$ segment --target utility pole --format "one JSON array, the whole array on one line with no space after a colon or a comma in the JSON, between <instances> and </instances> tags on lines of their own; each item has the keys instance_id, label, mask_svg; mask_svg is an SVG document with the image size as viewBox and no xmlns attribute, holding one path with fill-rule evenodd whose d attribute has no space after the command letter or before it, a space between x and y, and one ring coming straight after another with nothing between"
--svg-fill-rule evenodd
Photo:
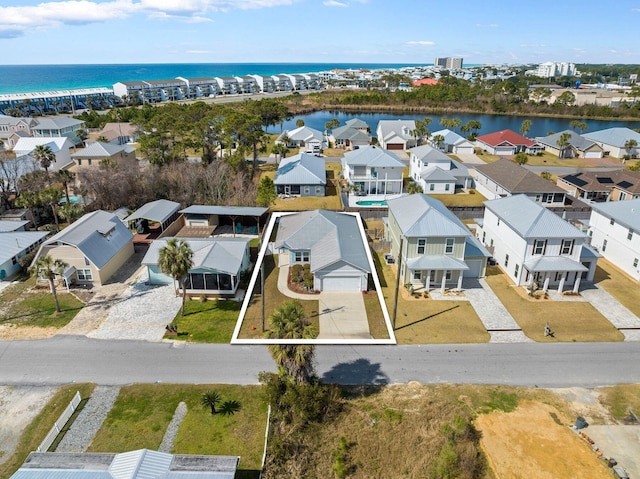
<instances>
[{"instance_id":1,"label":"utility pole","mask_svg":"<svg viewBox=\"0 0 640 479\"><path fill-rule=\"evenodd\" d=\"M394 305L394 309L392 321L392 326L395 331L398 305L398 299L400 280L401 272L402 256L403 240L403 236L401 236L400 241L397 266L397 273L395 289Z\"/></svg>"},{"instance_id":2,"label":"utility pole","mask_svg":"<svg viewBox=\"0 0 640 479\"><path fill-rule=\"evenodd\" d=\"M264 334L265 330L265 299L264 282L265 284L264 275L264 257L261 263L260 275L261 279L261 305L262 311L261 309L262 325L262 331Z\"/></svg>"}]
</instances>

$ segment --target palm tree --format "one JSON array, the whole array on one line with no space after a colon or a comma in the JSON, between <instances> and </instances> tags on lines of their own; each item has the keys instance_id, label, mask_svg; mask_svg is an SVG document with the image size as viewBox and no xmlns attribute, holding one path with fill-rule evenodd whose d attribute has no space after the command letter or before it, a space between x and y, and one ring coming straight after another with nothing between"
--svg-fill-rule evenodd
<instances>
[{"instance_id":1,"label":"palm tree","mask_svg":"<svg viewBox=\"0 0 640 479\"><path fill-rule=\"evenodd\" d=\"M32 155L33 157L40 165L45 171L48 175L48 169L56 160L55 154L49 146L45 145L37 145L34 149Z\"/></svg>"},{"instance_id":2,"label":"palm tree","mask_svg":"<svg viewBox=\"0 0 640 479\"><path fill-rule=\"evenodd\" d=\"M571 135L568 133L562 133L557 141L557 144L560 148L560 156L558 156L562 159L565 158L567 148L570 144Z\"/></svg>"},{"instance_id":3,"label":"palm tree","mask_svg":"<svg viewBox=\"0 0 640 479\"><path fill-rule=\"evenodd\" d=\"M445 141L445 139L443 135L436 135L432 138L431 142L435 144L437 149L439 149L441 144Z\"/></svg>"},{"instance_id":4,"label":"palm tree","mask_svg":"<svg viewBox=\"0 0 640 479\"><path fill-rule=\"evenodd\" d=\"M70 204L69 188L69 184L73 181L75 177L74 173L68 170L60 170L56 172L56 179L62 184L64 191L66 199L66 204Z\"/></svg>"},{"instance_id":5,"label":"palm tree","mask_svg":"<svg viewBox=\"0 0 640 479\"><path fill-rule=\"evenodd\" d=\"M588 129L588 124L579 120L572 120L570 123L570 127L575 130L579 130L580 135L584 130Z\"/></svg>"},{"instance_id":6,"label":"palm tree","mask_svg":"<svg viewBox=\"0 0 640 479\"><path fill-rule=\"evenodd\" d=\"M77 131L76 129L75 136L80 140L80 144L84 146L85 143L84 143L87 138L88 138L88 134L86 130L82 129L78 129Z\"/></svg>"},{"instance_id":7,"label":"palm tree","mask_svg":"<svg viewBox=\"0 0 640 479\"><path fill-rule=\"evenodd\" d=\"M62 195L62 193L58 188L54 187L47 187L39 192L39 195L42 202L49 205L51 209L53 214L56 227L56 231L59 231L59 222L56 207Z\"/></svg>"},{"instance_id":8,"label":"palm tree","mask_svg":"<svg viewBox=\"0 0 640 479\"><path fill-rule=\"evenodd\" d=\"M184 309L186 294L186 289L184 280L190 270L193 266L193 252L188 243L183 240L173 238L168 240L166 245L159 250L159 266L162 272L170 276L178 282L178 286L182 289L182 316L184 316Z\"/></svg>"},{"instance_id":9,"label":"palm tree","mask_svg":"<svg viewBox=\"0 0 640 479\"><path fill-rule=\"evenodd\" d=\"M532 125L532 121L530 120L524 120L521 125L520 127L520 131L522 134L522 135L526 136L530 130L530 129Z\"/></svg>"},{"instance_id":10,"label":"palm tree","mask_svg":"<svg viewBox=\"0 0 640 479\"><path fill-rule=\"evenodd\" d=\"M216 408L221 401L222 400L221 396L219 392L214 390L210 390L202 394L201 399L201 404L205 407L210 408L212 416L213 414L214 416L217 412Z\"/></svg>"},{"instance_id":11,"label":"palm tree","mask_svg":"<svg viewBox=\"0 0 640 479\"><path fill-rule=\"evenodd\" d=\"M15 200L15 205L20 208L28 208L30 213L31 219L34 227L37 232L38 226L35 217L35 213L34 209L42 203L39 196L36 192L30 191L23 191Z\"/></svg>"},{"instance_id":12,"label":"palm tree","mask_svg":"<svg viewBox=\"0 0 640 479\"><path fill-rule=\"evenodd\" d=\"M281 372L295 380L297 384L308 384L315 375L313 362L315 350L314 345L278 344L273 344L268 346L269 351ZM289 300L275 310L270 319L271 329L265 336L269 339L311 339L315 337L317 332L309 322L303 307L298 301Z\"/></svg>"},{"instance_id":13,"label":"palm tree","mask_svg":"<svg viewBox=\"0 0 640 479\"><path fill-rule=\"evenodd\" d=\"M48 280L50 289L53 295L56 307L56 312L60 313L61 311L56 291L55 280L56 275L62 274L64 268L68 266L65 262L59 259L54 260L51 256L47 255L39 258L35 263L31 271L33 275L43 277Z\"/></svg>"},{"instance_id":14,"label":"palm tree","mask_svg":"<svg viewBox=\"0 0 640 479\"><path fill-rule=\"evenodd\" d=\"M638 146L638 144L637 140L633 139L628 139L624 144L624 148L627 152L626 156L630 158L631 158L632 154L631 152Z\"/></svg>"},{"instance_id":15,"label":"palm tree","mask_svg":"<svg viewBox=\"0 0 640 479\"><path fill-rule=\"evenodd\" d=\"M82 214L82 209L79 205L75 204L66 203L57 208L57 212L60 218L61 218L70 224Z\"/></svg>"},{"instance_id":16,"label":"palm tree","mask_svg":"<svg viewBox=\"0 0 640 479\"><path fill-rule=\"evenodd\" d=\"M328 130L332 130L335 128L339 127L340 123L340 121L336 118L334 118L325 123L325 129Z\"/></svg>"},{"instance_id":17,"label":"palm tree","mask_svg":"<svg viewBox=\"0 0 640 479\"><path fill-rule=\"evenodd\" d=\"M297 119L295 123L296 125L296 127L302 127L306 124L305 123L303 119Z\"/></svg>"}]
</instances>

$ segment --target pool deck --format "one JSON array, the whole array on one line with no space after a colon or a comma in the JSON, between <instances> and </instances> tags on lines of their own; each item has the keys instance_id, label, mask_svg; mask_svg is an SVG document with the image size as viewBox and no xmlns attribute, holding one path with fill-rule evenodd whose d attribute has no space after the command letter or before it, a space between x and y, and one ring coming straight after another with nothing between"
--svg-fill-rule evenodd
<instances>
[{"instance_id":1,"label":"pool deck","mask_svg":"<svg viewBox=\"0 0 640 479\"><path fill-rule=\"evenodd\" d=\"M386 205L358 205L357 202L362 201L373 201L380 202L388 200L393 199L406 195L406 193L401 194L377 195L369 195L363 196L349 195L349 208L386 208Z\"/></svg>"}]
</instances>

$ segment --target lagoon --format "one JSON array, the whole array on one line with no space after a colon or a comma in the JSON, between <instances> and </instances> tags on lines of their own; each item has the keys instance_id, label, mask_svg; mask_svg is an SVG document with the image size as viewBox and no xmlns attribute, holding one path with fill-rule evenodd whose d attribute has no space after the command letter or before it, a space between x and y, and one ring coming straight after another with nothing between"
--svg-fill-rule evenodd
<instances>
[{"instance_id":1,"label":"lagoon","mask_svg":"<svg viewBox=\"0 0 640 479\"><path fill-rule=\"evenodd\" d=\"M282 129L292 130L296 128L295 122L301 118L307 126L321 131L325 131L325 124L333 118L337 118L343 126L348 119L358 118L366 122L369 126L374 137L377 125L380 120L392 120L396 119L411 120L424 119L426 115L433 120L428 129L433 132L443 128L439 123L440 118L459 118L463 124L471 120L479 120L483 126L478 133L480 135L502 130L509 129L518 132L523 121L528 119L532 122L532 126L527 136L532 137L547 136L549 132L558 132L570 128L569 123L573 120L566 118L533 117L506 115L471 114L467 113L442 115L422 114L366 113L347 113L328 110L299 115L283 123ZM627 127L633 129L640 128L640 121L624 121L580 119L588 124L587 132L616 127ZM282 128L278 125L268 129L268 133L280 133Z\"/></svg>"}]
</instances>

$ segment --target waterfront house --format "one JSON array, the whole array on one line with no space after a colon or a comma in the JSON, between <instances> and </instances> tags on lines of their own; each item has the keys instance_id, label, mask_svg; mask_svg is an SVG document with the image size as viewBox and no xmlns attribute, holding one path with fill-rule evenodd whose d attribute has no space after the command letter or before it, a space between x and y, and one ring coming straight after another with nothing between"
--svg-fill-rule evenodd
<instances>
[{"instance_id":1,"label":"waterfront house","mask_svg":"<svg viewBox=\"0 0 640 479\"><path fill-rule=\"evenodd\" d=\"M292 85L294 90L298 91L299 90L307 90L308 88L307 80L304 75L300 74L285 74L284 76L288 77Z\"/></svg>"},{"instance_id":2,"label":"waterfront house","mask_svg":"<svg viewBox=\"0 0 640 479\"><path fill-rule=\"evenodd\" d=\"M605 156L611 156L617 158L622 158L627 154L632 158L636 158L640 156L640 133L625 127L615 127L612 128L586 133L583 136L589 140L591 140L598 144L603 150ZM635 140L636 146L632 148L626 148L625 145L629 140Z\"/></svg>"},{"instance_id":3,"label":"waterfront house","mask_svg":"<svg viewBox=\"0 0 640 479\"><path fill-rule=\"evenodd\" d=\"M640 172L634 172L627 170L614 170L612 171L589 171L579 172L558 177L557 181L557 185L561 188L567 191L569 195L578 198L597 202L612 201L629 200L640 197Z\"/></svg>"},{"instance_id":4,"label":"waterfront house","mask_svg":"<svg viewBox=\"0 0 640 479\"><path fill-rule=\"evenodd\" d=\"M345 125L334 128L329 136L329 140L334 146L336 148L348 150L355 149L371 144L371 136L369 133L369 127L364 121L357 119L349 119Z\"/></svg>"},{"instance_id":5,"label":"waterfront house","mask_svg":"<svg viewBox=\"0 0 640 479\"><path fill-rule=\"evenodd\" d=\"M326 185L326 175L324 159L320 159L316 156L305 153L300 153L291 157L282 159L278 167L274 180L277 194L287 196L291 195L296 196L324 196Z\"/></svg>"},{"instance_id":6,"label":"waterfront house","mask_svg":"<svg viewBox=\"0 0 640 479\"><path fill-rule=\"evenodd\" d=\"M177 77L177 79L184 82L188 88L188 98L198 98L214 96L219 93L219 88L217 83L213 77L201 77L193 78Z\"/></svg>"},{"instance_id":7,"label":"waterfront house","mask_svg":"<svg viewBox=\"0 0 640 479\"><path fill-rule=\"evenodd\" d=\"M215 80L217 83L221 94L225 95L230 94L236 94L240 92L240 88L237 80L235 77L227 76L221 77L215 77Z\"/></svg>"},{"instance_id":8,"label":"waterfront house","mask_svg":"<svg viewBox=\"0 0 640 479\"><path fill-rule=\"evenodd\" d=\"M479 136L476 139L476 146L491 154L501 156L510 156L522 152L533 155L543 151L544 147L536 141L527 138L511 130L507 129Z\"/></svg>"},{"instance_id":9,"label":"waterfront house","mask_svg":"<svg viewBox=\"0 0 640 479\"><path fill-rule=\"evenodd\" d=\"M387 201L389 212L388 221L385 227L385 237L391 244L391 255L398 264L401 285L410 285L414 289L430 290L432 286L439 286L443 292L448 287L462 288L463 277L472 278L484 277L489 252L475 240L469 229L439 201L425 194L413 194Z\"/></svg>"},{"instance_id":10,"label":"waterfront house","mask_svg":"<svg viewBox=\"0 0 640 479\"><path fill-rule=\"evenodd\" d=\"M260 92L260 88L256 80L253 76L249 75L243 76L236 76L235 78L238 84L239 93L249 94L258 93Z\"/></svg>"},{"instance_id":11,"label":"waterfront house","mask_svg":"<svg viewBox=\"0 0 640 479\"><path fill-rule=\"evenodd\" d=\"M253 74L248 76L253 78L256 82L260 91L264 93L268 93L276 91L276 85L273 77L269 76L259 75Z\"/></svg>"},{"instance_id":12,"label":"waterfront house","mask_svg":"<svg viewBox=\"0 0 640 479\"><path fill-rule=\"evenodd\" d=\"M250 238L216 237L218 238L180 238L188 244L193 254L192 258L193 264L185 279L185 290L187 295L196 296L234 297L237 292L242 276L250 267ZM150 284L171 284L175 281L171 276L163 273L159 266L160 251L172 237L163 237L152 242L142 261L142 265L146 266Z\"/></svg>"},{"instance_id":13,"label":"waterfront house","mask_svg":"<svg viewBox=\"0 0 640 479\"><path fill-rule=\"evenodd\" d=\"M609 261L636 280L640 282L640 198L628 201L600 203L594 204L589 221L589 234L592 246Z\"/></svg>"},{"instance_id":14,"label":"waterfront house","mask_svg":"<svg viewBox=\"0 0 640 479\"><path fill-rule=\"evenodd\" d=\"M381 148L388 150L404 150L417 146L417 141L415 136L416 125L414 120L380 120L376 130L377 140Z\"/></svg>"},{"instance_id":15,"label":"waterfront house","mask_svg":"<svg viewBox=\"0 0 640 479\"><path fill-rule=\"evenodd\" d=\"M403 187L403 171L406 165L390 152L375 146L364 146L358 149L346 152L342 160L342 170L343 178L355 189L356 194L369 195L393 195L402 193Z\"/></svg>"},{"instance_id":16,"label":"waterfront house","mask_svg":"<svg viewBox=\"0 0 640 479\"><path fill-rule=\"evenodd\" d=\"M275 85L276 91L292 91L294 88L290 78L287 75L282 74L278 75L271 75Z\"/></svg>"},{"instance_id":17,"label":"waterfront house","mask_svg":"<svg viewBox=\"0 0 640 479\"><path fill-rule=\"evenodd\" d=\"M429 145L423 145L409 149L410 157L410 178L414 181L422 188L423 192L433 194L455 194L456 187L466 189L472 187L472 179L467 168L461 163L452 159L440 151Z\"/></svg>"},{"instance_id":18,"label":"waterfront house","mask_svg":"<svg viewBox=\"0 0 640 479\"><path fill-rule=\"evenodd\" d=\"M352 214L322 210L315 210L290 214L279 218L274 246L278 253L286 257L285 261L280 261L279 265L309 264L310 271L313 276L313 289L317 291L366 291L368 287L368 280L371 269L366 250L367 246L360 223L359 216Z\"/></svg>"},{"instance_id":19,"label":"waterfront house","mask_svg":"<svg viewBox=\"0 0 640 479\"><path fill-rule=\"evenodd\" d=\"M534 281L545 293L551 286L557 286L558 292L563 292L566 285L572 287L574 292L578 292L581 280L593 281L599 255L586 245L586 235L560 217L525 195L518 195L486 201L484 216L478 223L476 235L489 250L507 275L518 285L531 285Z\"/></svg>"},{"instance_id":20,"label":"waterfront house","mask_svg":"<svg viewBox=\"0 0 640 479\"><path fill-rule=\"evenodd\" d=\"M102 163L106 161L112 164L126 164L136 162L135 150L132 146L126 145L117 145L109 143L98 142L88 144L85 148L79 150L71 155L71 158L74 162L74 166L70 168L76 171L80 169L89 168L99 168Z\"/></svg>"},{"instance_id":21,"label":"waterfront house","mask_svg":"<svg viewBox=\"0 0 640 479\"><path fill-rule=\"evenodd\" d=\"M550 181L544 179L512 161L503 158L492 163L480 165L474 165L475 175L475 188L487 198L491 199L520 194L524 194L533 200L546 206L564 207L567 192Z\"/></svg>"},{"instance_id":22,"label":"waterfront house","mask_svg":"<svg viewBox=\"0 0 640 479\"><path fill-rule=\"evenodd\" d=\"M300 147L300 151L308 153L319 154L326 146L326 138L322 132L306 126L302 126L291 130L286 130L280 135L276 141L276 143L284 143L286 140L286 146L290 148Z\"/></svg>"},{"instance_id":23,"label":"waterfront house","mask_svg":"<svg viewBox=\"0 0 640 479\"><path fill-rule=\"evenodd\" d=\"M546 136L536 138L537 142L544 146L544 150L564 159L568 159L576 157L589 159L598 158L602 158L603 154L602 148L593 141L582 136L571 130L564 130L564 131ZM563 149L559 145L560 138L564 135L568 135L567 140L567 144Z\"/></svg>"},{"instance_id":24,"label":"waterfront house","mask_svg":"<svg viewBox=\"0 0 640 479\"><path fill-rule=\"evenodd\" d=\"M445 153L460 154L474 154L474 145L468 140L455 132L448 129L444 129L431 133L429 139L429 143L434 147ZM440 136L443 140L437 143L433 139Z\"/></svg>"},{"instance_id":25,"label":"waterfront house","mask_svg":"<svg viewBox=\"0 0 640 479\"><path fill-rule=\"evenodd\" d=\"M133 235L122 221L115 214L100 210L86 214L63 230L43 242L35 256L32 266L41 257L48 255L55 259L60 259L68 265L63 274L64 279L66 284L77 283L85 285L102 285L116 272L121 268L134 253Z\"/></svg>"}]
</instances>

